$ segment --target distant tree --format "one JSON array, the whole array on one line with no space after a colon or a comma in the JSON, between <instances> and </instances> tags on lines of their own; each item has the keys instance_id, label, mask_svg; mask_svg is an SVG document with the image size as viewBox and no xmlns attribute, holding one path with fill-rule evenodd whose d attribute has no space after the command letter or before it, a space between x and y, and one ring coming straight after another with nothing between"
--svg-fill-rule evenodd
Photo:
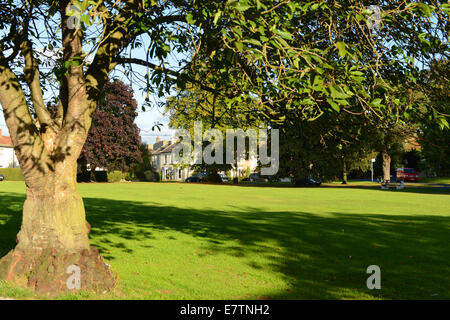
<instances>
[{"instance_id":1,"label":"distant tree","mask_svg":"<svg viewBox=\"0 0 450 320\"><path fill-rule=\"evenodd\" d=\"M106 83L104 91L104 96L98 104L97 108L92 117L93 121L85 144L78 160L79 165L83 171L89 165L93 170L97 167L104 168L110 171L115 170L119 170L124 172L129 171L135 167L137 163L142 163L142 153L140 149L141 142L140 131L134 121L137 116L137 104L133 96L132 88L120 81Z\"/></svg>"},{"instance_id":2,"label":"distant tree","mask_svg":"<svg viewBox=\"0 0 450 320\"><path fill-rule=\"evenodd\" d=\"M148 145L146 143L142 143L139 147L142 156L142 160L138 163L136 165L134 169L135 174L138 179L142 181L149 181L152 179L156 178L157 173L153 170L151 157L152 157L151 151L148 149ZM151 176L149 176L150 174L151 172Z\"/></svg>"},{"instance_id":3,"label":"distant tree","mask_svg":"<svg viewBox=\"0 0 450 320\"><path fill-rule=\"evenodd\" d=\"M406 139L412 135L416 131L406 124L398 124L381 130L375 135L375 144L376 148L379 152L381 165L382 177L382 181L390 181L392 172L391 168L393 164L400 164L400 162L404 152L406 151L404 147Z\"/></svg>"},{"instance_id":4,"label":"distant tree","mask_svg":"<svg viewBox=\"0 0 450 320\"><path fill-rule=\"evenodd\" d=\"M194 134L194 121L202 121L203 131L210 129L217 129L222 132L223 140L223 146L225 146L226 129L239 128L245 130L252 128L256 128L261 123L256 114L260 107L259 100L248 97L242 100L239 105L228 105L223 97L208 91L203 90L197 85L188 85L182 90L177 87L177 93L167 99L165 114L170 117L169 126L176 129L182 128L188 130L193 138ZM204 163L193 165L192 169L196 171L207 171L211 173L216 173L222 171L227 171L231 169L231 165L226 163L226 154L224 153L223 164L208 164ZM203 150L210 144L207 142L203 142ZM215 177L220 180L218 176Z\"/></svg>"},{"instance_id":5,"label":"distant tree","mask_svg":"<svg viewBox=\"0 0 450 320\"><path fill-rule=\"evenodd\" d=\"M450 130L447 128L442 129L440 123L436 123L431 117L423 121L418 136L418 141L421 146L421 154L425 161L426 166L435 173L442 176L450 176ZM448 59L442 59L435 62L427 73L421 88L426 97L424 104L431 104L436 107L436 111L448 117L450 114L450 72Z\"/></svg>"},{"instance_id":6,"label":"distant tree","mask_svg":"<svg viewBox=\"0 0 450 320\"><path fill-rule=\"evenodd\" d=\"M312 122L300 119L296 117L287 120L288 126L280 127L280 169L279 176L289 176L297 180L307 176L311 176L327 180L342 176L343 183L347 183L347 175L353 170L368 170L371 158L375 156L371 135L377 129L363 116L358 117L344 112L340 114L336 114L332 117L320 118Z\"/></svg>"}]
</instances>

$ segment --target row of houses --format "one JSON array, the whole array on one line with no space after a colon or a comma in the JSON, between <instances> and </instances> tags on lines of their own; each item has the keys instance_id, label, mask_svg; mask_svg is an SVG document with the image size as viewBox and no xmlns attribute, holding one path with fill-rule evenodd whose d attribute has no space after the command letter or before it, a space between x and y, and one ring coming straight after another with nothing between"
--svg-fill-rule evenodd
<instances>
[{"instance_id":1,"label":"row of houses","mask_svg":"<svg viewBox=\"0 0 450 320\"><path fill-rule=\"evenodd\" d=\"M14 152L14 149L12 141L10 137L8 136L4 136L2 135L2 131L0 128L0 168L15 168L19 167L18 161Z\"/></svg>"},{"instance_id":2,"label":"row of houses","mask_svg":"<svg viewBox=\"0 0 450 320\"><path fill-rule=\"evenodd\" d=\"M152 155L152 164L155 171L156 172L161 175L162 180L184 181L187 178L193 174L193 170L186 166L182 167L173 164L172 153L173 148L178 144L177 139L173 138L169 140L163 140L158 137L154 144L149 144L148 147ZM16 156L11 138L8 136L3 136L0 128L0 168L18 168L19 164ZM249 169L252 172L257 168L257 160L253 157L252 159L240 161L237 165L233 166L231 173L232 177L241 177L245 175Z\"/></svg>"},{"instance_id":3,"label":"row of houses","mask_svg":"<svg viewBox=\"0 0 450 320\"><path fill-rule=\"evenodd\" d=\"M183 181L195 172L190 168L193 163L188 166L181 167L177 165L173 164L172 152L176 145L179 143L175 137L169 140L163 140L158 137L157 136L155 144L149 144L148 148L152 156L152 164L154 171L160 174L162 180L169 181ZM251 158L247 160L242 160L235 165L232 166L231 175L233 177L244 177L249 169L253 173L257 167L257 158Z\"/></svg>"}]
</instances>

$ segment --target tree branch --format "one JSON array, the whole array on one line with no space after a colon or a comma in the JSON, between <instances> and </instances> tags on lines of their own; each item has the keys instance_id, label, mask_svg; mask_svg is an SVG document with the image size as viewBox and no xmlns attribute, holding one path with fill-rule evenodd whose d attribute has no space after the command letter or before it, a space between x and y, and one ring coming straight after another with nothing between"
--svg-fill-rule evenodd
<instances>
[{"instance_id":1,"label":"tree branch","mask_svg":"<svg viewBox=\"0 0 450 320\"><path fill-rule=\"evenodd\" d=\"M49 112L45 106L40 81L38 65L36 60L33 55L33 50L31 41L26 40L21 43L20 49L25 60L25 65L24 69L25 79L30 89L33 105L41 125L45 124L50 126L54 125Z\"/></svg>"},{"instance_id":2,"label":"tree branch","mask_svg":"<svg viewBox=\"0 0 450 320\"><path fill-rule=\"evenodd\" d=\"M130 63L144 66L150 68L154 70L159 70L169 75L173 76L177 78L185 76L187 81L197 85L203 90L210 92L217 95L223 95L223 92L220 91L205 85L203 82L173 70L167 69L147 61L141 59L135 58L118 57L113 60L118 64L128 64Z\"/></svg>"},{"instance_id":3,"label":"tree branch","mask_svg":"<svg viewBox=\"0 0 450 320\"><path fill-rule=\"evenodd\" d=\"M15 147L16 154L19 159L22 170L26 178L27 186L34 183L39 183L40 178L34 169L38 168L38 172L44 175L51 167L50 158L37 129L28 107L25 95L16 76L11 70L5 57L0 52L0 103L2 106L7 126L12 140Z\"/></svg>"},{"instance_id":4,"label":"tree branch","mask_svg":"<svg viewBox=\"0 0 450 320\"><path fill-rule=\"evenodd\" d=\"M151 68L151 69L155 70L159 70L169 75L171 75L175 77L179 77L180 75L181 74L176 71L175 71L168 69L162 67L150 62L141 59L135 58L117 57L113 60L118 64L135 64L140 65Z\"/></svg>"},{"instance_id":5,"label":"tree branch","mask_svg":"<svg viewBox=\"0 0 450 320\"><path fill-rule=\"evenodd\" d=\"M131 40L135 38L140 34L145 33L144 30L139 33L131 34L129 28L126 24L130 17L134 16L139 12L143 11L142 1L134 0L128 0L124 7L111 24L106 26L105 34L104 38L100 41L101 44L98 49L93 62L90 66L86 74L86 79L89 99L93 101L99 96L102 89L108 78L109 73L119 63L117 57L122 50L129 44ZM175 15L159 16L153 19L148 27L153 27L165 23L182 22L186 22L186 15ZM142 61L138 62L138 59L134 62L142 65ZM153 64L153 67L149 65L152 68L157 66ZM94 106L90 108L96 108Z\"/></svg>"}]
</instances>

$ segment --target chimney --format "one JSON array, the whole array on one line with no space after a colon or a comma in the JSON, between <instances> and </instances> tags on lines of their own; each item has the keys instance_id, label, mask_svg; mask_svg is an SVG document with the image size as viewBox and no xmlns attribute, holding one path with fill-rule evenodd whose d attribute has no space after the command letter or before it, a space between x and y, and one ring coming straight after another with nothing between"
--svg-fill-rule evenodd
<instances>
[{"instance_id":1,"label":"chimney","mask_svg":"<svg viewBox=\"0 0 450 320\"><path fill-rule=\"evenodd\" d=\"M148 144L147 147L149 151L153 151L153 144Z\"/></svg>"},{"instance_id":2,"label":"chimney","mask_svg":"<svg viewBox=\"0 0 450 320\"><path fill-rule=\"evenodd\" d=\"M2 130L0 128L0 137L2 137Z\"/></svg>"},{"instance_id":3,"label":"chimney","mask_svg":"<svg viewBox=\"0 0 450 320\"><path fill-rule=\"evenodd\" d=\"M156 140L156 142L160 142L161 141L160 137L157 137Z\"/></svg>"}]
</instances>

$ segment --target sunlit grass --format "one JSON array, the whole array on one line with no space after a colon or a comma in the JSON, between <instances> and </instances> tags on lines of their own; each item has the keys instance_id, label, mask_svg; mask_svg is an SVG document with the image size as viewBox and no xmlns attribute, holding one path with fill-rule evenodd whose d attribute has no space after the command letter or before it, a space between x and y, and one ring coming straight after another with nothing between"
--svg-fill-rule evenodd
<instances>
[{"instance_id":1,"label":"sunlit grass","mask_svg":"<svg viewBox=\"0 0 450 320\"><path fill-rule=\"evenodd\" d=\"M87 292L56 297L60 299L320 299L450 299L449 267L450 217L449 194L440 194L440 189L406 189L402 192L360 188L286 188L150 183L123 183L119 184L79 184L79 190L84 198L88 221L92 224L91 243L98 248L119 278L118 286L110 293L99 295ZM23 183L5 182L0 184L0 251L2 255L14 247L15 236L20 226L21 212L25 189ZM367 267L374 264L379 265L382 271L382 290L366 289ZM19 298L48 298L34 295L28 291L0 281L0 296Z\"/></svg>"}]
</instances>

